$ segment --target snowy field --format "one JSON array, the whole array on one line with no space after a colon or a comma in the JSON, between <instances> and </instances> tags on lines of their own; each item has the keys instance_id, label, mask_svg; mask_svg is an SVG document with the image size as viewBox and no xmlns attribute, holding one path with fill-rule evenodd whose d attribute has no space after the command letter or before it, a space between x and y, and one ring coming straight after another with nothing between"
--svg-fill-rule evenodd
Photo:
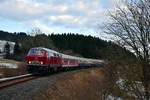
<instances>
[{"instance_id":1,"label":"snowy field","mask_svg":"<svg viewBox=\"0 0 150 100\"><path fill-rule=\"evenodd\" d=\"M19 62L14 60L4 59L0 59L0 78L9 77L20 75L27 73L26 72L26 67L24 63L25 62Z\"/></svg>"},{"instance_id":2,"label":"snowy field","mask_svg":"<svg viewBox=\"0 0 150 100\"><path fill-rule=\"evenodd\" d=\"M15 43L10 41L0 40L0 51L3 52L4 51L4 47L7 42L10 44L10 49L11 51L9 52L13 53L13 50Z\"/></svg>"},{"instance_id":3,"label":"snowy field","mask_svg":"<svg viewBox=\"0 0 150 100\"><path fill-rule=\"evenodd\" d=\"M17 68L17 64L9 63L1 63L0 61L0 68Z\"/></svg>"}]
</instances>

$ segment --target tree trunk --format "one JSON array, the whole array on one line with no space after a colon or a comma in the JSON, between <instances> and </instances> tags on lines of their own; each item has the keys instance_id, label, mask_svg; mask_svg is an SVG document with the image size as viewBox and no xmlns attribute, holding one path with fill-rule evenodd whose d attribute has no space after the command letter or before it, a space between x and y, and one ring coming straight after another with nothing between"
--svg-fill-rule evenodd
<instances>
[{"instance_id":1,"label":"tree trunk","mask_svg":"<svg viewBox=\"0 0 150 100\"><path fill-rule=\"evenodd\" d=\"M144 84L145 95L145 99L148 100L149 100L149 91L148 87L149 89L149 85L146 81Z\"/></svg>"},{"instance_id":2,"label":"tree trunk","mask_svg":"<svg viewBox=\"0 0 150 100\"><path fill-rule=\"evenodd\" d=\"M150 65L148 64L144 64L143 67L143 83L144 87L145 95L144 95L146 100L149 100L150 98L149 88L150 84Z\"/></svg>"}]
</instances>

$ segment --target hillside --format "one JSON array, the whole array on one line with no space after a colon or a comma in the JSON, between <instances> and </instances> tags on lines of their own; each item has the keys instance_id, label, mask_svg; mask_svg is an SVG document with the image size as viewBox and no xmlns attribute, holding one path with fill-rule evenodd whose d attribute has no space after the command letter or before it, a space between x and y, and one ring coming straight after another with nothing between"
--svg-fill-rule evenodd
<instances>
[{"instance_id":1,"label":"hillside","mask_svg":"<svg viewBox=\"0 0 150 100\"><path fill-rule=\"evenodd\" d=\"M12 33L1 31L0 32L0 39L10 41L17 42L21 43L21 50L18 56L20 55L22 56L26 55L26 54L30 48L39 46L48 48L53 49L60 52L72 55L81 56L88 58L104 59L111 60L112 58L114 59L127 58L134 58L134 55L124 48L121 47L117 45L110 41L109 42L107 41L101 40L101 39L97 37L87 36L71 33L65 34L67 33L61 34L53 34L46 36L48 35L42 34L36 34L35 36L27 35L27 34L22 32L18 33Z\"/></svg>"}]
</instances>

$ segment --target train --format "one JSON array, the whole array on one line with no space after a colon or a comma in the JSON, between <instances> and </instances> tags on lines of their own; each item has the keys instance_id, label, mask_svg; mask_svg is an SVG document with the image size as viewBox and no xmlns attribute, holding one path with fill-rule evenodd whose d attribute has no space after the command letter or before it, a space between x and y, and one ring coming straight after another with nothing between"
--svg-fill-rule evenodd
<instances>
[{"instance_id":1,"label":"train","mask_svg":"<svg viewBox=\"0 0 150 100\"><path fill-rule=\"evenodd\" d=\"M95 66L101 66L104 62L103 60L93 59L86 58L73 56L64 54L51 49L46 48L42 47L33 47L35 48L31 48L25 58L26 66L27 64L27 69L28 73L47 73L51 72L58 71L65 69L72 69L83 68L87 68Z\"/></svg>"}]
</instances>

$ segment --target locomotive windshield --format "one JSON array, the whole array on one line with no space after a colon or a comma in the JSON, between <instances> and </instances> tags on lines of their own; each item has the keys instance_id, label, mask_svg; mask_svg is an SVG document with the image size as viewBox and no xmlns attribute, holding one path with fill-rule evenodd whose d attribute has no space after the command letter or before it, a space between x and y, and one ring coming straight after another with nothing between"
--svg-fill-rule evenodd
<instances>
[{"instance_id":1,"label":"locomotive windshield","mask_svg":"<svg viewBox=\"0 0 150 100\"><path fill-rule=\"evenodd\" d=\"M42 49L37 48L33 48L29 50L31 51L28 52L28 55L39 55L44 56L44 55L46 51Z\"/></svg>"}]
</instances>

